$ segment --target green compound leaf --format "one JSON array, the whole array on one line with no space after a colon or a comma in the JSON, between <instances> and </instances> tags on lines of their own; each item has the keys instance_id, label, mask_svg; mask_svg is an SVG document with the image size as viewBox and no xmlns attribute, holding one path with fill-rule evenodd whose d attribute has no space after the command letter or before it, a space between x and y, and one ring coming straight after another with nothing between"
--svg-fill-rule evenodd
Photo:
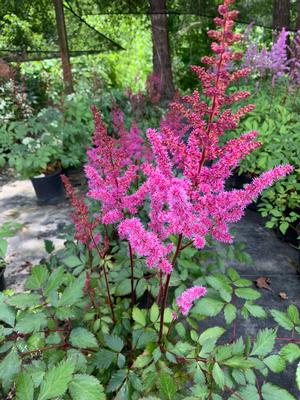
<instances>
[{"instance_id":1,"label":"green compound leaf","mask_svg":"<svg viewBox=\"0 0 300 400\"><path fill-rule=\"evenodd\" d=\"M221 311L225 304L225 303L219 300L214 299L210 298L206 297L208 298L203 298L199 300L195 306L193 307L192 312L195 313L207 316L214 316L218 315Z\"/></svg>"},{"instance_id":2,"label":"green compound leaf","mask_svg":"<svg viewBox=\"0 0 300 400\"><path fill-rule=\"evenodd\" d=\"M259 400L260 398L260 396L257 390L256 386L252 385L247 385L236 392L240 397L241 398L247 400ZM239 398L235 395L233 395L227 400L236 400Z\"/></svg>"},{"instance_id":3,"label":"green compound leaf","mask_svg":"<svg viewBox=\"0 0 300 400\"><path fill-rule=\"evenodd\" d=\"M52 367L49 371L47 371L41 384L40 391L38 398L38 400L46 400L55 398L63 396L67 390L69 384L72 380L72 375L76 366L72 360L67 360L62 362L56 366Z\"/></svg>"},{"instance_id":4,"label":"green compound leaf","mask_svg":"<svg viewBox=\"0 0 300 400\"><path fill-rule=\"evenodd\" d=\"M243 299L250 300L256 300L260 298L261 296L261 294L257 291L251 288L239 288L235 290L236 297L237 296Z\"/></svg>"},{"instance_id":5,"label":"green compound leaf","mask_svg":"<svg viewBox=\"0 0 300 400\"><path fill-rule=\"evenodd\" d=\"M224 388L225 382L225 377L223 372L218 363L215 363L213 367L212 374L214 380L217 385L222 389Z\"/></svg>"},{"instance_id":6,"label":"green compound leaf","mask_svg":"<svg viewBox=\"0 0 300 400\"><path fill-rule=\"evenodd\" d=\"M84 328L79 327L74 329L73 329L70 335L70 342L74 347L86 349L91 349L98 348L98 345L97 340L93 333Z\"/></svg>"},{"instance_id":7,"label":"green compound leaf","mask_svg":"<svg viewBox=\"0 0 300 400\"><path fill-rule=\"evenodd\" d=\"M21 360L15 348L13 348L6 356L2 361L0 364L0 380L4 383L11 382L15 376L15 375L19 373L21 368Z\"/></svg>"},{"instance_id":8,"label":"green compound leaf","mask_svg":"<svg viewBox=\"0 0 300 400\"><path fill-rule=\"evenodd\" d=\"M270 383L267 383L262 386L261 390L263 397L264 400L296 400L295 397L291 395L288 391Z\"/></svg>"},{"instance_id":9,"label":"green compound leaf","mask_svg":"<svg viewBox=\"0 0 300 400\"><path fill-rule=\"evenodd\" d=\"M236 319L237 311L237 307L232 304L227 304L224 308L224 314L225 320L227 325L229 325Z\"/></svg>"},{"instance_id":10,"label":"green compound leaf","mask_svg":"<svg viewBox=\"0 0 300 400\"><path fill-rule=\"evenodd\" d=\"M286 364L284 359L281 356L277 355L271 355L263 360L264 362L267 366L272 372L277 373L282 372L285 368Z\"/></svg>"},{"instance_id":11,"label":"green compound leaf","mask_svg":"<svg viewBox=\"0 0 300 400\"><path fill-rule=\"evenodd\" d=\"M25 288L27 289L34 290L42 288L49 276L49 273L46 267L42 265L37 265L32 268L30 275L27 279L25 283Z\"/></svg>"},{"instance_id":12,"label":"green compound leaf","mask_svg":"<svg viewBox=\"0 0 300 400\"><path fill-rule=\"evenodd\" d=\"M40 304L41 303L41 299L40 295L32 293L18 293L6 299L6 303L19 309L23 310L27 308L36 306Z\"/></svg>"},{"instance_id":13,"label":"green compound leaf","mask_svg":"<svg viewBox=\"0 0 300 400\"><path fill-rule=\"evenodd\" d=\"M250 355L265 356L270 353L273 349L275 342L276 334L276 330L270 329L259 330L255 343L254 341L254 344Z\"/></svg>"},{"instance_id":14,"label":"green compound leaf","mask_svg":"<svg viewBox=\"0 0 300 400\"><path fill-rule=\"evenodd\" d=\"M16 313L13 307L10 306L5 303L4 304L5 296L0 293L0 321L2 321L13 327L15 323L15 315Z\"/></svg>"},{"instance_id":15,"label":"green compound leaf","mask_svg":"<svg viewBox=\"0 0 300 400\"><path fill-rule=\"evenodd\" d=\"M69 386L70 393L73 400L105 400L105 396L103 388L98 379L93 376L88 375L84 374L78 374L73 377L72 381Z\"/></svg>"},{"instance_id":16,"label":"green compound leaf","mask_svg":"<svg viewBox=\"0 0 300 400\"><path fill-rule=\"evenodd\" d=\"M150 309L150 319L152 323L153 321L153 323L157 321L159 316L159 309L157 304L155 303L154 302Z\"/></svg>"},{"instance_id":17,"label":"green compound leaf","mask_svg":"<svg viewBox=\"0 0 300 400\"><path fill-rule=\"evenodd\" d=\"M231 358L223 361L222 360L222 364L226 365L230 367L235 368L246 369L255 367L256 363L254 359L251 359L240 356L235 356Z\"/></svg>"},{"instance_id":18,"label":"green compound leaf","mask_svg":"<svg viewBox=\"0 0 300 400\"><path fill-rule=\"evenodd\" d=\"M112 375L106 390L108 393L116 391L120 388L124 381L127 375L127 370L123 369L121 370L119 370Z\"/></svg>"},{"instance_id":19,"label":"green compound leaf","mask_svg":"<svg viewBox=\"0 0 300 400\"><path fill-rule=\"evenodd\" d=\"M270 312L276 322L282 327L287 330L292 330L294 326L293 322L290 319L286 313L273 309Z\"/></svg>"},{"instance_id":20,"label":"green compound leaf","mask_svg":"<svg viewBox=\"0 0 300 400\"><path fill-rule=\"evenodd\" d=\"M218 341L216 340L220 339L218 338L224 334L225 330L224 328L216 326L216 327L209 328L202 333L199 338L199 342L202 346L203 345L205 341L210 340Z\"/></svg>"},{"instance_id":21,"label":"green compound leaf","mask_svg":"<svg viewBox=\"0 0 300 400\"><path fill-rule=\"evenodd\" d=\"M57 304L58 307L70 305L75 305L83 296L83 290L85 278L84 275L82 275L76 279L73 283L68 286L67 286Z\"/></svg>"},{"instance_id":22,"label":"green compound leaf","mask_svg":"<svg viewBox=\"0 0 300 400\"><path fill-rule=\"evenodd\" d=\"M62 283L63 278L64 274L64 268L62 267L60 267L56 269L56 270L52 272L46 284L44 292L47 297L52 291L53 291L57 289Z\"/></svg>"},{"instance_id":23,"label":"green compound leaf","mask_svg":"<svg viewBox=\"0 0 300 400\"><path fill-rule=\"evenodd\" d=\"M258 318L266 318L267 314L265 310L261 306L254 304L252 304L248 302L247 301L244 305L244 306L253 317Z\"/></svg>"},{"instance_id":24,"label":"green compound leaf","mask_svg":"<svg viewBox=\"0 0 300 400\"><path fill-rule=\"evenodd\" d=\"M45 314L41 312L37 313L28 313L19 318L15 327L16 331L23 333L28 333L32 332L37 331L47 326L47 318Z\"/></svg>"},{"instance_id":25,"label":"green compound leaf","mask_svg":"<svg viewBox=\"0 0 300 400\"><path fill-rule=\"evenodd\" d=\"M166 373L162 372L159 376L159 385L160 393L162 397L162 399L167 400L173 400L176 393L176 384L173 377Z\"/></svg>"},{"instance_id":26,"label":"green compound leaf","mask_svg":"<svg viewBox=\"0 0 300 400\"><path fill-rule=\"evenodd\" d=\"M292 304L291 306L290 304L287 310L288 315L291 321L295 324L299 324L299 312L296 306Z\"/></svg>"},{"instance_id":27,"label":"green compound leaf","mask_svg":"<svg viewBox=\"0 0 300 400\"><path fill-rule=\"evenodd\" d=\"M115 335L104 335L104 340L107 346L108 347L112 350L116 352L121 352L124 346L124 342L123 341L119 336Z\"/></svg>"},{"instance_id":28,"label":"green compound leaf","mask_svg":"<svg viewBox=\"0 0 300 400\"><path fill-rule=\"evenodd\" d=\"M16 400L33 400L34 398L34 389L33 382L29 374L27 373L22 372L18 377L18 379L16 385Z\"/></svg>"},{"instance_id":29,"label":"green compound leaf","mask_svg":"<svg viewBox=\"0 0 300 400\"><path fill-rule=\"evenodd\" d=\"M300 349L298 345L294 343L289 343L281 348L280 353L281 357L286 361L290 363L291 363L300 358Z\"/></svg>"},{"instance_id":30,"label":"green compound leaf","mask_svg":"<svg viewBox=\"0 0 300 400\"><path fill-rule=\"evenodd\" d=\"M132 313L133 320L139 324L144 327L146 326L146 319L144 314L143 311L136 307L134 307Z\"/></svg>"},{"instance_id":31,"label":"green compound leaf","mask_svg":"<svg viewBox=\"0 0 300 400\"><path fill-rule=\"evenodd\" d=\"M105 349L101 349L100 351L96 353L94 362L95 366L99 369L105 369L109 368L113 361L116 360L117 355L116 353Z\"/></svg>"}]
</instances>

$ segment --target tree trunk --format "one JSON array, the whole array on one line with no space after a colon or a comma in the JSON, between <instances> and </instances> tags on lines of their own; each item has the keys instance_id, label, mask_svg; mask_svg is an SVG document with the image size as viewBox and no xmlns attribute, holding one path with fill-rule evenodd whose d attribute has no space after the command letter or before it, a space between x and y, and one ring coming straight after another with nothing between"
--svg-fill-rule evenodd
<instances>
[{"instance_id":1,"label":"tree trunk","mask_svg":"<svg viewBox=\"0 0 300 400\"><path fill-rule=\"evenodd\" d=\"M70 61L68 44L67 37L65 22L63 5L62 0L53 0L55 10L57 27L59 44L61 56L62 67L63 71L63 75L65 86L65 94L69 94L74 92L73 84L73 80Z\"/></svg>"},{"instance_id":2,"label":"tree trunk","mask_svg":"<svg viewBox=\"0 0 300 400\"><path fill-rule=\"evenodd\" d=\"M279 31L277 30L281 30L284 26L287 30L291 27L290 26L291 0L273 0L273 29Z\"/></svg>"},{"instance_id":3,"label":"tree trunk","mask_svg":"<svg viewBox=\"0 0 300 400\"><path fill-rule=\"evenodd\" d=\"M165 12L166 8L165 0L150 0L150 10L152 34L153 50L153 70L154 76L160 80L160 94L162 100L171 100L174 96L175 92L172 74L171 58L167 25L167 16Z\"/></svg>"}]
</instances>

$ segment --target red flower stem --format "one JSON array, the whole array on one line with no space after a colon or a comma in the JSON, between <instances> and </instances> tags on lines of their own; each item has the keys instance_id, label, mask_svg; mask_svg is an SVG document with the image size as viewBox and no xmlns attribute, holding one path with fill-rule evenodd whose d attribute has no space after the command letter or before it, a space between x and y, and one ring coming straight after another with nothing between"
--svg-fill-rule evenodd
<instances>
[{"instance_id":1,"label":"red flower stem","mask_svg":"<svg viewBox=\"0 0 300 400\"><path fill-rule=\"evenodd\" d=\"M239 394L229 387L225 385L226 386L224 386L226 390L230 392L232 395L237 397L237 399L244 400L245 400L244 398L239 395Z\"/></svg>"},{"instance_id":2,"label":"red flower stem","mask_svg":"<svg viewBox=\"0 0 300 400\"><path fill-rule=\"evenodd\" d=\"M111 310L112 318L114 325L116 322L115 315L114 313L113 304L110 291L108 276L105 265L104 263L102 268L104 273L104 274L108 300L109 306ZM94 238L92 233L90 232L91 237L95 247L99 255L100 259L103 259L99 248Z\"/></svg>"},{"instance_id":3,"label":"red flower stem","mask_svg":"<svg viewBox=\"0 0 300 400\"><path fill-rule=\"evenodd\" d=\"M287 341L296 343L300 343L300 339L298 339L291 337L292 338L284 337L277 337L276 340L281 341Z\"/></svg>"},{"instance_id":4,"label":"red flower stem","mask_svg":"<svg viewBox=\"0 0 300 400\"><path fill-rule=\"evenodd\" d=\"M161 345L161 342L163 333L164 317L164 313L166 305L168 290L169 285L171 276L171 274L172 273L168 274L166 279L165 286L163 294L162 301L160 316L160 328L159 333L158 344ZM180 234L178 238L178 241L175 253L174 254L172 262L172 267L174 267L179 253L182 241L182 234Z\"/></svg>"},{"instance_id":5,"label":"red flower stem","mask_svg":"<svg viewBox=\"0 0 300 400\"><path fill-rule=\"evenodd\" d=\"M134 262L132 248L129 242L128 241L128 245L130 258L131 278L131 305L133 306L135 303L136 298L135 294L134 283Z\"/></svg>"}]
</instances>

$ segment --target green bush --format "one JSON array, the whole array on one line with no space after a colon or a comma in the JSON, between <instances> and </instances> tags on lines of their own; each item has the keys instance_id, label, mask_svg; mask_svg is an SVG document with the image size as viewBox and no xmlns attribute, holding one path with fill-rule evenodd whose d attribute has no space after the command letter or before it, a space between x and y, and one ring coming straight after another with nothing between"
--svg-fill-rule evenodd
<instances>
[{"instance_id":1,"label":"green bush","mask_svg":"<svg viewBox=\"0 0 300 400\"><path fill-rule=\"evenodd\" d=\"M182 251L171 280L170 308L165 309L164 336L163 344L158 345L159 318L159 307L155 300L158 294L159 278L146 267L142 259L136 261L134 272L136 303L131 305L130 261L125 243L111 243L111 250L104 258L95 249L91 252L82 246L68 240L65 249L53 255L43 264L34 266L25 284L26 292L12 295L0 294L0 379L2 386L2 394L25 400L69 399L78 400L125 399L208 399L210 395L217 400L228 398L259 399L255 375L261 375L264 380L260 390L266 400L274 399L277 395L283 400L295 399L286 390L267 382L268 373L280 373L291 363L300 358L300 347L295 343L284 343L280 350L275 352L276 327L261 329L254 340L251 336L235 337L235 326L239 318L265 318L269 313L256 303L261 294L252 287L252 282L243 278L231 267L222 273L218 272L218 266L222 268L223 257L211 250L200 252L193 248L187 248ZM187 319L174 319L175 297L188 286L192 278L194 284L206 284L209 289L206 297L197 302ZM275 310L270 311L277 324L289 332L300 332L300 322L297 308L291 304L286 313ZM104 269L109 270L111 293L116 322L112 320L111 310L106 298ZM249 263L248 257L238 248L229 250ZM233 337L225 339L225 332L233 328ZM52 253L54 247L47 242L47 250ZM145 297L151 300L146 309ZM218 315L218 322L209 327Z\"/></svg>"},{"instance_id":2,"label":"green bush","mask_svg":"<svg viewBox=\"0 0 300 400\"><path fill-rule=\"evenodd\" d=\"M239 131L259 130L258 139L263 145L242 161L239 167L239 173L249 173L254 176L258 175L264 171L271 168L279 164L288 163L295 166L294 172L290 175L264 191L258 203L261 214L269 219L267 226L271 228L278 227L284 235L288 228L297 229L300 217L300 169L299 165L300 153L300 117L298 112L299 106L296 93L290 93L288 99L282 87L272 94L271 89L267 90L263 86L252 101L257 105L255 109L241 124Z\"/></svg>"}]
</instances>

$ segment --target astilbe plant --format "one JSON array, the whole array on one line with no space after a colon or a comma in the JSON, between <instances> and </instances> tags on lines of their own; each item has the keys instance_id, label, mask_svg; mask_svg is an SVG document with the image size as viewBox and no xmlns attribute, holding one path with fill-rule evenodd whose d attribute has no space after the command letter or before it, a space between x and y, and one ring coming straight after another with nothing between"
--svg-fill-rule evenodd
<instances>
[{"instance_id":1,"label":"astilbe plant","mask_svg":"<svg viewBox=\"0 0 300 400\"><path fill-rule=\"evenodd\" d=\"M89 189L87 199L77 197L67 178L63 179L74 210L72 217L76 232L77 246L67 243L66 248L43 265L35 266L25 285L27 292L10 296L0 295L0 338L3 343L1 347L0 378L3 395L25 400L70 399L74 400L131 399L187 399L192 400L249 399L295 399L286 390L265 381L269 371L282 372L287 364L300 358L300 339L296 337L300 330L299 312L294 305L289 306L287 313L271 309L272 316L280 326L291 333L290 337L278 338L276 329L261 329L256 337L236 338L236 320L238 312L244 317L264 318L267 314L263 308L252 302L260 297L260 293L251 288L252 282L243 278L232 268L219 272L209 273L199 266L205 245L213 240L230 244L233 240L229 227L243 216L246 207L269 185L292 170L290 165L278 166L256 178L241 190L226 190L225 182L240 160L259 146L255 132L247 133L220 146L218 138L227 131L235 129L240 119L255 106L250 105L231 110L233 104L249 96L248 92L229 92L228 86L248 74L248 67L231 73L227 66L243 56L230 48L241 38L232 31L237 12L230 10L231 0L226 0L219 8L220 17L215 18L217 29L207 33L215 40L212 44L213 56L202 58L209 68L192 66L202 84L202 89L175 101L161 123L159 130L148 129L145 141L135 125L127 132L120 109L113 112L113 133L109 134L99 112L94 107L95 129L92 148L88 150L88 163L85 168ZM204 318L224 312L226 326L233 326L232 338L218 343L226 328L210 324L206 330ZM271 355L276 341L290 342L282 347L279 354ZM296 380L300 382L300 366Z\"/></svg>"}]
</instances>

